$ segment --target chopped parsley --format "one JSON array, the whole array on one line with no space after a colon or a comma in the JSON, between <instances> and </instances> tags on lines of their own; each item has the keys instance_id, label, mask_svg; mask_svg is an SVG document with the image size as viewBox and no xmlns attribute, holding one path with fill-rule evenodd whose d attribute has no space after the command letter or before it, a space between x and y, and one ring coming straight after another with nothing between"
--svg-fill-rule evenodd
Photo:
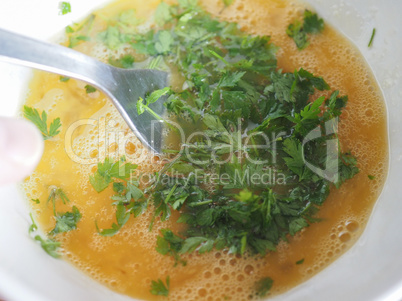
<instances>
[{"instance_id":1,"label":"chopped parsley","mask_svg":"<svg viewBox=\"0 0 402 301\"><path fill-rule=\"evenodd\" d=\"M316 215L332 189L338 188L346 181L358 173L357 160L350 152L343 152L336 130L336 124L349 99L332 90L324 79L302 68L291 72L284 72L277 67L276 48L267 36L253 36L242 32L237 24L215 20L193 1L180 1L177 5L160 4L156 10L157 24L146 32L127 31L119 18L112 21L99 38L108 48L115 49L124 44L129 46L135 60L142 58L143 62L155 69L174 67L183 81L182 88L166 87L136 101L137 114L149 114L167 123L173 121L181 125L188 140L181 145L164 150L169 160L160 171L152 175L152 180L146 188L140 188L138 177L129 177L127 170L137 168L121 160L116 162L106 159L89 179L96 192L101 192L113 183L113 204L116 208L116 221L110 229L98 230L100 235L108 236L115 235L132 215L136 217L153 208L150 231L155 220L168 221L175 210L181 214L177 221L186 225L182 233L175 233L170 229L162 229L156 241L156 249L160 254L172 256L175 265L187 263L181 257L187 253L200 253L225 249L234 254L265 254L275 251L279 242L298 234L311 224L320 220ZM308 46L308 34L317 34L324 29L324 21L307 9L304 14L304 23L297 21L289 26L288 33L295 41L300 50ZM262 297L267 295L273 284L273 279L265 278L256 283L257 294ZM169 282L152 281L152 294L168 296ZM162 101L170 115L160 117L148 105ZM169 128L168 139L178 133ZM127 57L128 65L133 65L134 59Z\"/></svg>"},{"instance_id":2,"label":"chopped parsley","mask_svg":"<svg viewBox=\"0 0 402 301\"><path fill-rule=\"evenodd\" d=\"M64 205L70 202L69 198L67 196L64 191L60 188L56 187L52 187L51 191L47 200L47 203L52 202L54 216L57 216L56 211L56 203L57 199L60 199Z\"/></svg>"},{"instance_id":3,"label":"chopped parsley","mask_svg":"<svg viewBox=\"0 0 402 301\"><path fill-rule=\"evenodd\" d=\"M224 4L225 7L227 7L233 4L235 0L222 0Z\"/></svg>"},{"instance_id":4,"label":"chopped parsley","mask_svg":"<svg viewBox=\"0 0 402 301\"><path fill-rule=\"evenodd\" d=\"M156 281L152 280L150 293L151 292L154 295L158 295L168 297L169 293L170 283L170 277L168 276L167 275L165 283L160 279L159 279Z\"/></svg>"},{"instance_id":5,"label":"chopped parsley","mask_svg":"<svg viewBox=\"0 0 402 301\"><path fill-rule=\"evenodd\" d=\"M38 241L45 252L52 257L57 259L61 257L61 255L59 252L60 246L61 248L61 243L53 239L45 239L40 236L41 235L37 235L33 238L37 241Z\"/></svg>"},{"instance_id":6,"label":"chopped parsley","mask_svg":"<svg viewBox=\"0 0 402 301\"><path fill-rule=\"evenodd\" d=\"M304 15L304 20L303 29L306 33L311 34L317 34L322 32L324 28L324 22L322 18L319 18L317 14L312 12L308 10L305 10Z\"/></svg>"},{"instance_id":7,"label":"chopped parsley","mask_svg":"<svg viewBox=\"0 0 402 301\"><path fill-rule=\"evenodd\" d=\"M296 262L297 265L303 264L305 260L304 258L302 259L301 259L297 261Z\"/></svg>"},{"instance_id":8,"label":"chopped parsley","mask_svg":"<svg viewBox=\"0 0 402 301\"><path fill-rule=\"evenodd\" d=\"M369 42L368 47L371 47L373 43L374 38L376 33L376 28L373 28L372 34Z\"/></svg>"},{"instance_id":9,"label":"chopped parsley","mask_svg":"<svg viewBox=\"0 0 402 301\"><path fill-rule=\"evenodd\" d=\"M40 204L40 200L38 199L32 199L30 200L36 204Z\"/></svg>"},{"instance_id":10,"label":"chopped parsley","mask_svg":"<svg viewBox=\"0 0 402 301\"><path fill-rule=\"evenodd\" d=\"M163 96L169 94L171 90L168 86L164 88L159 90L153 91L147 98L146 96L145 102L141 97L137 102L137 113L140 115L146 111L148 112L158 119L160 120L163 119L150 108L149 109L149 105L157 101Z\"/></svg>"},{"instance_id":11,"label":"chopped parsley","mask_svg":"<svg viewBox=\"0 0 402 301\"><path fill-rule=\"evenodd\" d=\"M117 234L121 228L128 220L130 216L130 212L127 212L125 206L122 204L117 204L116 207L116 219L117 223L113 223L110 229L106 229L100 230L96 221L96 226L98 233L102 236L113 236Z\"/></svg>"},{"instance_id":12,"label":"chopped parsley","mask_svg":"<svg viewBox=\"0 0 402 301\"><path fill-rule=\"evenodd\" d=\"M55 228L49 232L50 235L54 235L77 229L77 224L80 220L82 216L77 207L73 206L71 212L59 213L61 212L56 212L56 202L59 198L64 205L70 202L70 200L62 189L57 187L53 187L50 193L48 198L47 203L52 202L53 211L54 215L56 221Z\"/></svg>"},{"instance_id":13,"label":"chopped parsley","mask_svg":"<svg viewBox=\"0 0 402 301\"><path fill-rule=\"evenodd\" d=\"M287 35L293 39L298 49L301 50L305 49L309 45L308 34L317 34L322 32L324 28L324 23L323 19L319 18L318 15L308 10L305 10L304 15L304 20L303 24L297 20L293 23L289 25L286 31Z\"/></svg>"},{"instance_id":14,"label":"chopped parsley","mask_svg":"<svg viewBox=\"0 0 402 301\"><path fill-rule=\"evenodd\" d=\"M329 194L331 185L338 187L357 173L357 160L350 153L341 153L338 147L339 143L336 133L317 137L306 142L305 138L308 134L330 125L332 121L340 115L347 102L347 96L339 96L339 91L335 91L327 98L323 96L314 99L315 92L331 90L323 78L315 75L301 68L290 74L277 69L275 53L276 47L269 42L269 37L248 35L240 31L237 24L217 21L194 4L188 3L170 6L163 2L156 12L164 16L164 25L137 36L130 42L134 50L151 58L162 58L168 64L174 64L185 81L185 89L176 91L169 87L152 92L145 100L141 98L136 102L139 115L148 113L163 121L165 117L154 113L148 106L163 97L167 98L165 105L174 120L186 127L185 114L204 136L184 144L186 150L165 166L155 177L155 181L136 198L124 195L129 189L127 178L120 178L123 182L113 184L122 191L112 198L121 209L121 221L125 221L130 211L135 217L146 211L150 201L155 209L154 217L164 221L169 219L173 210L182 212L178 222L188 225L181 238L165 228L157 242L157 252L172 256L177 264L180 260L179 255L196 251L200 253L226 248L233 253L243 254L247 252L264 254L275 249L280 240L285 240L288 235L292 236L319 220L314 216ZM106 188L113 180L113 176L104 170L118 168L109 161L105 161L106 165L100 164L97 172L89 178L94 188L99 192ZM319 33L324 26L322 20L307 10L305 16L304 33ZM322 170L326 168L337 171L336 175L327 176L314 172L314 168ZM271 143L277 148L264 147L263 137L276 137ZM105 234L115 234L124 223L117 222ZM336 141L336 148L327 155L327 141ZM264 184L260 179L277 176L280 180ZM178 150L168 148L167 153L176 154ZM244 135L252 137L246 145ZM305 162L314 162L313 167L307 166Z\"/></svg>"},{"instance_id":15,"label":"chopped parsley","mask_svg":"<svg viewBox=\"0 0 402 301\"><path fill-rule=\"evenodd\" d=\"M108 26L105 31L98 34L97 38L109 48L112 49L117 49L123 45L130 43L134 37L137 30L135 27L143 22L143 20L137 17L135 11L131 9L132 10L127 10L121 13L117 18L110 20Z\"/></svg>"},{"instance_id":16,"label":"chopped parsley","mask_svg":"<svg viewBox=\"0 0 402 301\"><path fill-rule=\"evenodd\" d=\"M59 79L61 83L62 82L66 82L70 80L70 78L68 77L62 76L61 75Z\"/></svg>"},{"instance_id":17,"label":"chopped parsley","mask_svg":"<svg viewBox=\"0 0 402 301\"><path fill-rule=\"evenodd\" d=\"M110 64L116 67L127 69L133 68L135 60L135 58L131 55L127 54L116 60L112 59L109 59L109 64Z\"/></svg>"},{"instance_id":18,"label":"chopped parsley","mask_svg":"<svg viewBox=\"0 0 402 301\"><path fill-rule=\"evenodd\" d=\"M157 245L156 249L160 254L165 255L170 255L174 257L176 266L179 261L181 264L186 265L186 262L180 259L179 252L181 251L184 240L178 236L174 234L171 230L167 229L163 229L161 230L162 236L157 236Z\"/></svg>"},{"instance_id":19,"label":"chopped parsley","mask_svg":"<svg viewBox=\"0 0 402 301\"><path fill-rule=\"evenodd\" d=\"M90 35L92 31L95 18L95 14L92 14L82 22L68 26L65 29L68 39L68 47L73 48L84 42L91 41Z\"/></svg>"},{"instance_id":20,"label":"chopped parsley","mask_svg":"<svg viewBox=\"0 0 402 301\"><path fill-rule=\"evenodd\" d=\"M60 15L64 15L70 13L71 11L71 4L68 2L60 2L59 7L60 11L59 12Z\"/></svg>"},{"instance_id":21,"label":"chopped parsley","mask_svg":"<svg viewBox=\"0 0 402 301\"><path fill-rule=\"evenodd\" d=\"M30 226L28 231L29 233L30 234L38 230L38 227L33 218L32 213L30 213L30 217L32 224Z\"/></svg>"},{"instance_id":22,"label":"chopped parsley","mask_svg":"<svg viewBox=\"0 0 402 301\"><path fill-rule=\"evenodd\" d=\"M45 239L40 236L40 235L36 235L32 238L36 241L39 242L44 251L51 256L55 258L59 258L62 256L59 252L59 248L61 247L61 243L53 239ZM29 228L29 234L31 234L37 231L38 227L35 222L33 218L32 213L30 213L30 217L32 223Z\"/></svg>"},{"instance_id":23,"label":"chopped parsley","mask_svg":"<svg viewBox=\"0 0 402 301\"><path fill-rule=\"evenodd\" d=\"M56 220L56 224L54 229L48 233L51 235L54 235L66 232L77 229L77 224L80 220L82 216L76 206L72 206L72 212L59 213L55 216Z\"/></svg>"},{"instance_id":24,"label":"chopped parsley","mask_svg":"<svg viewBox=\"0 0 402 301\"><path fill-rule=\"evenodd\" d=\"M124 158L117 162L111 162L112 159L106 158L103 163L98 163L98 168L94 175L89 177L90 182L95 190L98 192L105 190L109 185L109 184L113 182L113 178L117 179L126 180L130 178L131 174L137 167L137 165L129 163L126 163Z\"/></svg>"},{"instance_id":25,"label":"chopped parsley","mask_svg":"<svg viewBox=\"0 0 402 301\"><path fill-rule=\"evenodd\" d=\"M94 87L90 85L87 85L84 87L87 94L93 93L97 91L98 90Z\"/></svg>"},{"instance_id":26,"label":"chopped parsley","mask_svg":"<svg viewBox=\"0 0 402 301\"><path fill-rule=\"evenodd\" d=\"M44 140L47 140L52 138L58 134L60 133L60 129L61 125L60 118L57 118L52 121L48 129L47 120L47 113L44 111L40 114L37 109L32 108L28 106L24 106L24 110L23 110L25 118L26 118L35 124L42 134Z\"/></svg>"},{"instance_id":27,"label":"chopped parsley","mask_svg":"<svg viewBox=\"0 0 402 301\"><path fill-rule=\"evenodd\" d=\"M48 198L47 203L52 202L53 211L56 222L54 229L49 232L48 235L55 236L55 235L77 229L77 224L80 220L82 216L77 207L73 206L71 212L59 213L61 212L56 212L56 202L59 198L63 204L67 204L70 200L65 193L61 188L53 187L50 193ZM58 252L62 244L53 238L44 238L40 235L35 235L34 239L39 242L44 250L51 256L55 258L60 258L62 255ZM35 222L31 213L30 216L32 223L29 229L29 234L31 234L39 229ZM33 200L37 205L41 202L37 199Z\"/></svg>"},{"instance_id":28,"label":"chopped parsley","mask_svg":"<svg viewBox=\"0 0 402 301\"><path fill-rule=\"evenodd\" d=\"M267 296L269 292L272 287L274 281L271 278L267 277L266 277L257 282L255 286L256 288L256 292L257 296L262 297L263 297Z\"/></svg>"}]
</instances>

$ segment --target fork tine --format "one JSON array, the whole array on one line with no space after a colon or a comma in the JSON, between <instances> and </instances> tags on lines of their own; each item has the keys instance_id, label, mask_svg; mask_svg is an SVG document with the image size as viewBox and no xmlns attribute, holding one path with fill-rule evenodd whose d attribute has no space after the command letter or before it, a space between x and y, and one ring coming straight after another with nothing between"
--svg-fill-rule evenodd
<instances>
[{"instance_id":1,"label":"fork tine","mask_svg":"<svg viewBox=\"0 0 402 301\"><path fill-rule=\"evenodd\" d=\"M130 70L114 68L112 70L115 81L117 84L114 89L108 88L113 95L109 95L117 108L129 126L142 143L150 150L157 153L161 153L162 146L163 124L148 112L138 115L136 105L137 101L140 97L144 98L153 91L166 87L168 83L168 73L155 70ZM165 109L164 103L166 97L150 105L150 108L159 115L163 116Z\"/></svg>"}]
</instances>

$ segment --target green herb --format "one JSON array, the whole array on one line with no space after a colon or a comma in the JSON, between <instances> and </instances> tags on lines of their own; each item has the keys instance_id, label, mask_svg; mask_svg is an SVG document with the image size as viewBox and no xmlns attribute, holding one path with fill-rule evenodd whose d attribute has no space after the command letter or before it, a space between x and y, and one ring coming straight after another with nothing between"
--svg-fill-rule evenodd
<instances>
[{"instance_id":1,"label":"green herb","mask_svg":"<svg viewBox=\"0 0 402 301\"><path fill-rule=\"evenodd\" d=\"M302 259L301 259L297 261L296 262L297 265L303 264L305 260L304 258Z\"/></svg>"},{"instance_id":2,"label":"green herb","mask_svg":"<svg viewBox=\"0 0 402 301\"><path fill-rule=\"evenodd\" d=\"M287 35L293 39L298 49L301 50L305 49L309 44L308 37L306 33L303 30L302 24L298 21L295 21L295 22L289 25L286 31Z\"/></svg>"},{"instance_id":3,"label":"green herb","mask_svg":"<svg viewBox=\"0 0 402 301\"><path fill-rule=\"evenodd\" d=\"M136 103L138 114L150 113L159 120L179 122L185 131L201 133L181 146L182 152L176 149L166 149L166 153L177 156L164 165L163 169L152 175L153 179L145 189L140 189L138 183L131 183L124 177L112 184L115 194L112 199L121 212L117 220L126 221L129 215L139 216L150 208L154 208L150 229L157 218L163 222L169 219L174 211L181 213L178 222L185 224L185 231L177 235L169 229L163 229L157 239L157 251L161 254L172 256L176 265L185 262L179 257L187 253L226 249L235 254L265 254L275 251L277 244L298 233L319 219L315 216L331 190L337 188L358 173L357 160L351 153L343 152L334 124L347 104L347 96L340 96L337 90L319 97L316 92L332 90L323 78L301 68L292 72L284 72L278 69L275 54L277 47L271 44L269 37L248 35L240 30L237 24L219 21L213 18L193 1L183 1L170 6L162 2L156 11L163 19L146 33L134 33L128 43L136 54L141 54L151 66L173 66L185 83L179 88L166 88L155 91L144 99L140 98ZM298 35L300 47L308 43L308 35L323 31L324 22L316 15L306 10L303 26L297 22L289 29L294 36ZM99 193L113 181L112 173L101 170L111 170L114 163L107 161L89 180ZM152 110L151 104L163 100L170 117L160 116ZM266 277L261 283L261 295L267 294L273 281ZM124 223L116 222L109 232L115 235ZM316 171L335 171L329 176Z\"/></svg>"},{"instance_id":4,"label":"green herb","mask_svg":"<svg viewBox=\"0 0 402 301\"><path fill-rule=\"evenodd\" d=\"M69 25L65 27L65 31L67 34L72 33L75 31L75 30Z\"/></svg>"},{"instance_id":5,"label":"green herb","mask_svg":"<svg viewBox=\"0 0 402 301\"><path fill-rule=\"evenodd\" d=\"M60 258L61 256L62 255L58 252L60 247L61 247L61 243L56 241L52 239L43 239L41 236L37 235L33 238L37 241L40 242L41 246L45 251L46 253L55 258Z\"/></svg>"},{"instance_id":6,"label":"green herb","mask_svg":"<svg viewBox=\"0 0 402 301\"><path fill-rule=\"evenodd\" d=\"M170 11L170 6L166 3L163 0L158 6L156 11L155 12L155 17L154 17L156 22L159 26L163 26L164 24L172 19L172 15Z\"/></svg>"},{"instance_id":7,"label":"green herb","mask_svg":"<svg viewBox=\"0 0 402 301\"><path fill-rule=\"evenodd\" d=\"M90 182L96 191L100 192L104 190L113 182L113 189L116 194L112 198L115 202L112 204L116 206L116 223L112 224L111 228L100 230L95 220L95 223L98 233L103 236L113 236L119 232L121 228L125 225L129 218L131 213L136 217L143 213L147 209L148 203L144 198L144 192L138 188L139 182L134 180L133 172L137 167L137 165L125 162L125 157L114 163L107 157L103 163L98 163L98 169L93 176L89 178ZM114 182L118 180L123 182Z\"/></svg>"},{"instance_id":8,"label":"green herb","mask_svg":"<svg viewBox=\"0 0 402 301\"><path fill-rule=\"evenodd\" d=\"M165 255L171 255L175 260L175 266L180 262L183 266L186 265L186 262L180 259L179 253L182 248L182 246L184 241L185 240L174 234L171 230L167 229L162 229L161 232L163 236L158 236L157 239L157 245L156 249L160 254Z\"/></svg>"},{"instance_id":9,"label":"green herb","mask_svg":"<svg viewBox=\"0 0 402 301\"><path fill-rule=\"evenodd\" d=\"M122 43L119 30L117 27L113 26L109 26L103 33L99 34L99 36L100 40L104 43L111 49L117 49Z\"/></svg>"},{"instance_id":10,"label":"green herb","mask_svg":"<svg viewBox=\"0 0 402 301\"><path fill-rule=\"evenodd\" d=\"M368 177L370 180L374 180L376 177L372 175L368 175Z\"/></svg>"},{"instance_id":11,"label":"green herb","mask_svg":"<svg viewBox=\"0 0 402 301\"><path fill-rule=\"evenodd\" d=\"M61 243L56 241L52 239L43 239L40 235L36 235L33 239L39 242L40 242L41 246L45 251L47 253L51 256L55 258L60 258L61 256L59 252L58 252L61 245ZM31 226L29 228L29 234L31 234L39 229L35 222L33 218L32 213L30 213L30 217L32 222Z\"/></svg>"},{"instance_id":12,"label":"green herb","mask_svg":"<svg viewBox=\"0 0 402 301\"><path fill-rule=\"evenodd\" d=\"M27 106L24 106L24 114L25 118L26 118L35 124L42 134L44 140L47 140L54 137L55 136L60 133L59 129L61 126L60 118L57 118L52 121L48 130L47 121L47 113L44 111L42 111L42 114L39 114L38 110Z\"/></svg>"},{"instance_id":13,"label":"green herb","mask_svg":"<svg viewBox=\"0 0 402 301\"><path fill-rule=\"evenodd\" d=\"M123 158L117 162L112 163L110 158L106 158L103 163L98 163L98 168L94 175L89 178L90 182L95 190L98 192L105 190L112 181L114 177L116 179L127 180L130 178L131 174L137 167L137 165L125 162Z\"/></svg>"},{"instance_id":14,"label":"green herb","mask_svg":"<svg viewBox=\"0 0 402 301\"><path fill-rule=\"evenodd\" d=\"M122 68L129 69L133 68L135 60L135 58L131 55L128 54L116 60L110 59L109 58L109 63L114 66L117 67Z\"/></svg>"},{"instance_id":15,"label":"green herb","mask_svg":"<svg viewBox=\"0 0 402 301\"><path fill-rule=\"evenodd\" d=\"M134 10L127 10L122 12L118 17L109 21L109 24L105 31L98 34L98 40L105 44L108 48L113 49L117 49L123 45L130 43L135 37L134 33L136 32L136 26L143 22L141 19L137 18L136 14Z\"/></svg>"},{"instance_id":16,"label":"green herb","mask_svg":"<svg viewBox=\"0 0 402 301\"><path fill-rule=\"evenodd\" d=\"M80 220L82 216L81 215L77 207L73 206L72 208L72 212L66 212L62 214L58 213L56 216L56 223L55 227L51 232L50 230L49 234L54 235L66 232L77 229L77 224Z\"/></svg>"},{"instance_id":17,"label":"green herb","mask_svg":"<svg viewBox=\"0 0 402 301\"><path fill-rule=\"evenodd\" d=\"M317 14L312 12L308 10L305 10L304 15L304 20L303 29L306 33L313 34L317 34L322 32L324 28L324 22L322 18L319 18Z\"/></svg>"},{"instance_id":18,"label":"green herb","mask_svg":"<svg viewBox=\"0 0 402 301\"><path fill-rule=\"evenodd\" d=\"M60 15L64 15L71 12L71 4L68 2L61 2L59 7L60 9L59 15L60 13Z\"/></svg>"},{"instance_id":19,"label":"green herb","mask_svg":"<svg viewBox=\"0 0 402 301\"><path fill-rule=\"evenodd\" d=\"M162 121L162 117L157 114L150 108L149 109L149 105L157 101L163 96L168 94L172 91L169 87L165 87L165 88L158 90L152 92L145 100L141 98L137 101L137 111L138 115L139 115L143 114L146 110L148 112L156 118Z\"/></svg>"},{"instance_id":20,"label":"green herb","mask_svg":"<svg viewBox=\"0 0 402 301\"><path fill-rule=\"evenodd\" d=\"M376 28L373 28L372 34L369 42L368 47L371 47L373 43L374 38L376 33Z\"/></svg>"},{"instance_id":21,"label":"green herb","mask_svg":"<svg viewBox=\"0 0 402 301\"><path fill-rule=\"evenodd\" d=\"M67 47L73 48L80 44L82 42L90 41L92 39L88 36L82 35L77 35L73 36L70 36L69 41L69 46Z\"/></svg>"},{"instance_id":22,"label":"green herb","mask_svg":"<svg viewBox=\"0 0 402 301\"><path fill-rule=\"evenodd\" d=\"M92 14L82 22L77 24L73 24L72 26L67 26L65 30L68 35L69 40L68 47L73 48L82 43L82 42L91 41L90 34L92 30L93 24L96 15Z\"/></svg>"},{"instance_id":23,"label":"green herb","mask_svg":"<svg viewBox=\"0 0 402 301\"><path fill-rule=\"evenodd\" d=\"M59 80L61 81L59 82L66 82L70 80L70 77L68 77L60 76Z\"/></svg>"},{"instance_id":24,"label":"green herb","mask_svg":"<svg viewBox=\"0 0 402 301\"><path fill-rule=\"evenodd\" d=\"M118 204L116 207L116 219L117 223L113 223L110 229L106 229L100 230L96 222L96 226L98 233L102 236L113 236L117 234L120 230L126 223L128 220L130 216L130 212L127 212L125 206L122 204Z\"/></svg>"},{"instance_id":25,"label":"green herb","mask_svg":"<svg viewBox=\"0 0 402 301\"><path fill-rule=\"evenodd\" d=\"M33 218L32 213L30 213L30 216L32 224L30 226L28 231L29 233L30 234L38 230L38 227L35 222Z\"/></svg>"},{"instance_id":26,"label":"green herb","mask_svg":"<svg viewBox=\"0 0 402 301\"><path fill-rule=\"evenodd\" d=\"M262 279L256 283L256 290L257 296L262 297L268 296L267 295L272 287L273 283L273 281L271 278L267 277Z\"/></svg>"},{"instance_id":27,"label":"green herb","mask_svg":"<svg viewBox=\"0 0 402 301\"><path fill-rule=\"evenodd\" d=\"M71 201L69 199L67 196L61 188L53 187L55 188L52 188L48 198L47 201L48 204L51 200L53 208L54 216L57 216L56 211L56 203L57 199L59 199L65 204Z\"/></svg>"},{"instance_id":28,"label":"green herb","mask_svg":"<svg viewBox=\"0 0 402 301\"><path fill-rule=\"evenodd\" d=\"M98 90L94 87L90 85L87 85L83 88L85 88L87 94L93 93L97 91Z\"/></svg>"},{"instance_id":29,"label":"green herb","mask_svg":"<svg viewBox=\"0 0 402 301\"><path fill-rule=\"evenodd\" d=\"M300 21L296 21L288 26L286 32L289 37L293 38L298 49L301 50L305 49L309 44L308 38L308 34L317 34L323 31L324 27L324 23L323 19L319 18L318 15L308 10L305 10L304 15L304 20L303 25Z\"/></svg>"},{"instance_id":30,"label":"green herb","mask_svg":"<svg viewBox=\"0 0 402 301\"><path fill-rule=\"evenodd\" d=\"M233 4L235 0L222 0L225 6L226 7L227 7Z\"/></svg>"},{"instance_id":31,"label":"green herb","mask_svg":"<svg viewBox=\"0 0 402 301\"><path fill-rule=\"evenodd\" d=\"M40 200L38 199L32 199L30 200L36 204L39 204L40 202Z\"/></svg>"},{"instance_id":32,"label":"green herb","mask_svg":"<svg viewBox=\"0 0 402 301\"><path fill-rule=\"evenodd\" d=\"M151 292L154 295L158 295L168 297L169 293L170 282L170 278L168 275L166 278L166 283L165 285L161 279L159 279L156 281L152 280L150 293Z\"/></svg>"}]
</instances>

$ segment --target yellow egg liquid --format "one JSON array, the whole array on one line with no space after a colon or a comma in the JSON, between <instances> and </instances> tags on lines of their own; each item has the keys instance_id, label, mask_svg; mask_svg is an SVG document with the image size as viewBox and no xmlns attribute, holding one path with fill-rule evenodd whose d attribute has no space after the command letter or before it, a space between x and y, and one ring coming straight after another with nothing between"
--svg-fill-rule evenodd
<instances>
[{"instance_id":1,"label":"yellow egg liquid","mask_svg":"<svg viewBox=\"0 0 402 301\"><path fill-rule=\"evenodd\" d=\"M161 169L160 159L150 155L132 134L110 101L100 92L87 94L84 88L86 84L73 79L61 83L58 75L36 72L30 84L30 91L26 104L48 113L48 121L60 117L62 124L61 134L45 142L45 153L35 172L24 182L23 187L28 199L39 199L41 204L32 204L34 215L42 229L47 232L54 228L55 222L51 203L45 203L53 186L61 187L72 202L65 205L58 201L57 212L71 211L73 205L77 206L83 216L77 229L57 236L63 247L63 257L85 273L119 293L146 300L167 300L150 293L151 280L171 278L169 300L256 300L254 284L263 277L270 277L275 281L269 296L282 293L305 281L327 266L352 246L363 231L386 177L388 160L386 117L384 100L371 72L356 48L343 36L327 24L322 34L310 36L310 46L299 52L293 41L285 33L287 26L296 19L301 20L305 6L296 1L262 0L235 0L234 4L224 9L221 0L203 0L202 5L219 19L237 22L247 33L271 36L271 42L280 47L278 54L278 67L289 73L301 67L325 79L333 90L340 89L340 95L349 95L349 101L340 119L339 135L343 151L350 151L357 157L360 173L338 190L334 187L318 214L322 221L314 224L278 246L278 250L265 256L237 256L224 251L214 251L210 253L185 255L187 266L173 267L175 261L170 257L161 255L155 249L159 228L170 228L176 233L183 227L175 223L176 215L166 222L156 221L152 233L147 229L152 215L151 210L137 218L131 218L118 234L112 237L103 237L98 234L95 225L95 219L100 229L108 229L115 221L115 209L110 198L114 194L111 187L98 194L87 180L96 170L96 164L108 157L119 158L122 144L128 161L138 164L140 173ZM93 37L108 26L106 20L126 9L135 9L138 16L146 20L151 16L159 1L121 0L95 12L95 19L88 34ZM76 49L106 62L111 57L118 57L125 51L111 51L93 42L83 42ZM368 175L376 177L370 180ZM295 264L303 259L303 263Z\"/></svg>"}]
</instances>

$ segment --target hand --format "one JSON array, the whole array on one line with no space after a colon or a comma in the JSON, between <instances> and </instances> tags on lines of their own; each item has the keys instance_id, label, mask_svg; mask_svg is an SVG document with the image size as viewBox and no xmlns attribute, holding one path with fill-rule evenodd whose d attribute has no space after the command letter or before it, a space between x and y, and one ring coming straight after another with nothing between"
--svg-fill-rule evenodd
<instances>
[{"instance_id":1,"label":"hand","mask_svg":"<svg viewBox=\"0 0 402 301\"><path fill-rule=\"evenodd\" d=\"M39 162L43 152L44 144L42 135L36 127L27 121L4 117L0 117L0 185L8 184L20 181L30 174L35 168Z\"/></svg>"}]
</instances>

